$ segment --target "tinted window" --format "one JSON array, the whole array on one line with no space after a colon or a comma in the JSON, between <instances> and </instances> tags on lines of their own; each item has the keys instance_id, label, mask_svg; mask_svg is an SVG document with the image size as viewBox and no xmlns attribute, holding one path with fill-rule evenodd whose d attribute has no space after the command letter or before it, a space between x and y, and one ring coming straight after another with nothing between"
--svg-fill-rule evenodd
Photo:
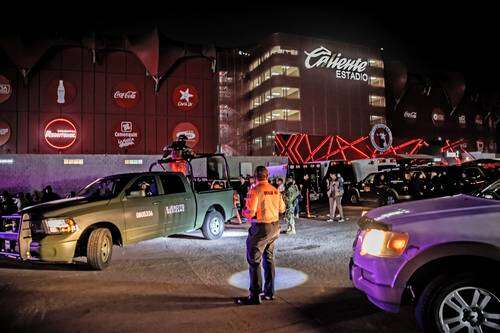
<instances>
[{"instance_id":1,"label":"tinted window","mask_svg":"<svg viewBox=\"0 0 500 333\"><path fill-rule=\"evenodd\" d=\"M145 193L145 197L150 197L157 196L158 194L158 188L156 182L156 180L154 176L141 176L143 177L139 177L127 191L127 193L139 191L144 191Z\"/></svg>"},{"instance_id":2,"label":"tinted window","mask_svg":"<svg viewBox=\"0 0 500 333\"><path fill-rule=\"evenodd\" d=\"M186 190L183 182L181 178L177 175L165 174L163 174L159 176L165 193L163 194L169 194L182 193L186 192Z\"/></svg>"}]
</instances>

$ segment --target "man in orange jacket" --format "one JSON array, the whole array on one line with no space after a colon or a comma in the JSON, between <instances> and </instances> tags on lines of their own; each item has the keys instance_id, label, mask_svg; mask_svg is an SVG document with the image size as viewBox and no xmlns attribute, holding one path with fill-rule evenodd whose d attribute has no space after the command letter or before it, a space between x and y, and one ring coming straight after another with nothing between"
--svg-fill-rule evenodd
<instances>
[{"instance_id":1,"label":"man in orange jacket","mask_svg":"<svg viewBox=\"0 0 500 333\"><path fill-rule=\"evenodd\" d=\"M280 233L279 214L285 212L285 204L280 194L276 188L268 183L268 170L263 166L258 166L255 171L255 176L258 182L254 188L249 191L247 195L246 206L242 213L245 217L250 219L256 216L249 230L247 241L247 261L249 265L250 283L250 295L247 297L238 298L236 303L245 305L261 304L262 285L261 266L262 258L264 258L263 266L265 279L264 290L264 299L269 300L274 300L274 280L275 276L274 257L273 253L274 249L274 244Z\"/></svg>"}]
</instances>

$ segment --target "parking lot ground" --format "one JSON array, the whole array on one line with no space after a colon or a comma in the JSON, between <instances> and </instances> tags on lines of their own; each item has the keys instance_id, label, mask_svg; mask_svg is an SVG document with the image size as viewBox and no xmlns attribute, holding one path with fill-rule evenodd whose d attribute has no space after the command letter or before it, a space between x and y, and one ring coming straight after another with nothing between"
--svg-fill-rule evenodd
<instances>
[{"instance_id":1,"label":"parking lot ground","mask_svg":"<svg viewBox=\"0 0 500 333\"><path fill-rule=\"evenodd\" d=\"M245 242L248 225L227 225L223 238L215 241L205 241L199 231L157 239L122 248L115 247L111 266L103 271L89 271L84 264L62 265L0 261L0 310L1 332L215 332L305 332L322 331L345 332L417 332L409 308L398 314L384 313L369 302L364 295L353 288L348 276L348 264L357 227L356 222L364 208L348 207L345 212L351 221L344 223L328 223L323 213L326 209L320 209L317 219L298 219L297 234L293 236L282 235L278 241L275 252L277 264L277 300L257 306L239 306L234 304L233 297L246 295L247 281L245 254Z\"/></svg>"}]
</instances>

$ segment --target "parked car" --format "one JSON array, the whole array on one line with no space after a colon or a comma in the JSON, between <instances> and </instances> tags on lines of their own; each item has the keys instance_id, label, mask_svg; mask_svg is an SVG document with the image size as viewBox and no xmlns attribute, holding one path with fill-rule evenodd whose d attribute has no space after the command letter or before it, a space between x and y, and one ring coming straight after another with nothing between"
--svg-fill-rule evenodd
<instances>
[{"instance_id":1,"label":"parked car","mask_svg":"<svg viewBox=\"0 0 500 333\"><path fill-rule=\"evenodd\" d=\"M18 214L0 217L0 256L4 256L26 260L31 259L53 262L72 262L75 257L85 256L90 267L100 270L109 265L112 256L113 244L121 246L159 237L199 229L208 240L220 238L224 230L224 222L233 217L233 189L229 186L224 189L224 182L219 189L211 189L208 183L205 187L200 180L188 179L183 173L167 172L145 172L115 175L98 179L84 188L73 198L52 201L26 208Z\"/></svg>"},{"instance_id":2,"label":"parked car","mask_svg":"<svg viewBox=\"0 0 500 333\"><path fill-rule=\"evenodd\" d=\"M365 293L370 301L385 311L398 312L402 304L413 304L418 325L426 332L486 332L500 329L500 245L500 179L473 196L464 194L404 203L373 209L359 220L359 229L353 245L353 254L350 264L350 276L355 287Z\"/></svg>"}]
</instances>

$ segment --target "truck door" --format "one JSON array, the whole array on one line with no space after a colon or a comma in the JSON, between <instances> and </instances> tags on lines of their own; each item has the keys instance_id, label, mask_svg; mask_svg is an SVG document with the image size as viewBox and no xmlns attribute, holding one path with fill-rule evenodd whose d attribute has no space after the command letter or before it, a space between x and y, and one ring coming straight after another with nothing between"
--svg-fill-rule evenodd
<instances>
[{"instance_id":1,"label":"truck door","mask_svg":"<svg viewBox=\"0 0 500 333\"><path fill-rule=\"evenodd\" d=\"M154 175L140 176L129 188L125 190L125 196L123 200L124 214L126 229L127 241L132 242L136 242L161 236L161 231L159 215L159 210L160 198L156 179Z\"/></svg>"},{"instance_id":2,"label":"truck door","mask_svg":"<svg viewBox=\"0 0 500 333\"><path fill-rule=\"evenodd\" d=\"M160 181L162 188L161 202L159 208L161 221L164 226L164 234L168 235L180 232L191 231L195 227L196 205L193 193L188 183L186 182L184 177L179 174L171 173L159 174Z\"/></svg>"}]
</instances>

